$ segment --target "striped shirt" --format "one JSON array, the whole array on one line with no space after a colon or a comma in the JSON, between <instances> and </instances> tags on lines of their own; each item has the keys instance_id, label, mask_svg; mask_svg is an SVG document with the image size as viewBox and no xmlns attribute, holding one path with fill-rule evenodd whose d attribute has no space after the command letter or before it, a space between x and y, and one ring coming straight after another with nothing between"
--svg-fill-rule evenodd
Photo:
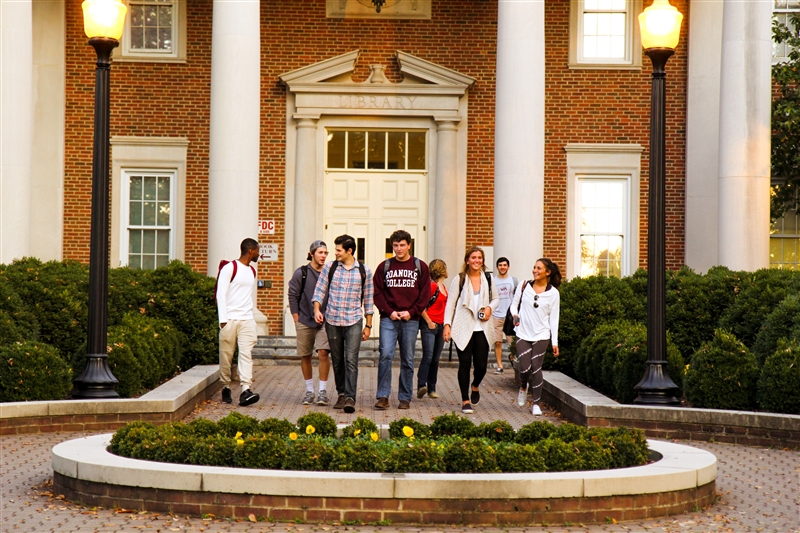
<instances>
[{"instance_id":1,"label":"striped shirt","mask_svg":"<svg viewBox=\"0 0 800 533\"><path fill-rule=\"evenodd\" d=\"M358 322L364 314L373 315L373 289L372 274L368 266L364 266L366 274L364 289L363 307L366 312L362 314L362 303L361 292L362 280L357 259L348 271L341 262L335 270L329 291L328 278L332 262L326 263L320 273L314 292L312 302L318 302L322 304L328 295L325 313L325 321L334 326L349 326Z\"/></svg>"}]
</instances>

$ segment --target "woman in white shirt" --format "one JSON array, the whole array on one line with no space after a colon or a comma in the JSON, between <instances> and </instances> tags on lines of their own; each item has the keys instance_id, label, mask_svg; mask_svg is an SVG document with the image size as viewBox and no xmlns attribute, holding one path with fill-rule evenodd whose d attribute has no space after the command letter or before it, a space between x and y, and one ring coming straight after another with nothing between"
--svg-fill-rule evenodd
<instances>
[{"instance_id":1,"label":"woman in white shirt","mask_svg":"<svg viewBox=\"0 0 800 533\"><path fill-rule=\"evenodd\" d=\"M559 356L558 339L558 332L560 301L560 295L557 289L561 283L561 274L558 266L549 259L543 258L536 261L533 270L533 280L523 282L517 289L510 309L514 317L519 376L518 406L523 407L527 399L528 390L532 388L533 400L532 415L541 415L542 412L538 404L541 398L541 389L543 381L542 365L548 345L552 339L554 357Z\"/></svg>"},{"instance_id":2,"label":"woman in white shirt","mask_svg":"<svg viewBox=\"0 0 800 533\"><path fill-rule=\"evenodd\" d=\"M449 295L445 312L443 337L446 343L452 339L456 346L459 360L458 379L462 400L462 412L466 414L473 413L473 406L480 402L479 386L486 373L488 362L489 347L494 345L495 336L491 318L500 301L491 276L485 274L484 251L475 245L467 251L461 273L452 280L448 291ZM470 369L474 366L473 378L470 386Z\"/></svg>"}]
</instances>

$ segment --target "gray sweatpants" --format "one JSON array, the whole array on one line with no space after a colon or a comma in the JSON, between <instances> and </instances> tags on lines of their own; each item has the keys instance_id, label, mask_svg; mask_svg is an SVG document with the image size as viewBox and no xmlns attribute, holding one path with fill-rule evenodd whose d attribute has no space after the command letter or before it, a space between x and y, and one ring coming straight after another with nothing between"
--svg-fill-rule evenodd
<instances>
[{"instance_id":1,"label":"gray sweatpants","mask_svg":"<svg viewBox=\"0 0 800 533\"><path fill-rule=\"evenodd\" d=\"M519 373L519 386L520 390L527 388L532 395L534 403L538 403L541 398L541 390L543 381L542 366L545 354L549 343L549 339L541 340L533 342L518 338L516 344L518 357Z\"/></svg>"}]
</instances>

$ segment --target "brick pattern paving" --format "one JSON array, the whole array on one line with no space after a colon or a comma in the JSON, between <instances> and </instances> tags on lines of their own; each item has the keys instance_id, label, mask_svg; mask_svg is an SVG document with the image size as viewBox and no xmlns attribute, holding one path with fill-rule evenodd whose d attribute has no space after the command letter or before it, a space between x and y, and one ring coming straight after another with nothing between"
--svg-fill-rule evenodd
<instances>
[{"instance_id":1,"label":"brick pattern paving","mask_svg":"<svg viewBox=\"0 0 800 533\"><path fill-rule=\"evenodd\" d=\"M556 524L524 528L451 526L441 527L280 523L221 520L151 513L123 512L119 510L85 508L62 500L51 492L50 448L59 442L89 434L77 432L4 436L0 440L0 533L87 532L117 533L142 531L163 532L269 532L284 533L337 532L457 532L478 531L482 533L509 532L598 532L735 533L742 532L787 533L800 531L800 451L749 447L717 443L694 442L690 444L714 453L719 461L718 491L720 500L707 509L660 520L612 523L591 526ZM403 415L424 420L457 407L458 397L455 369L443 369L439 400L414 401L410 411L397 411L395 397L391 411L375 412L371 409L375 378L372 369L361 369L359 409L353 416L328 409L340 423L360 414L384 423ZM239 410L259 417L278 416L294 419L308 409L326 409L299 405L302 389L298 368L257 368L256 379L263 400L251 408ZM514 405L512 379L490 376L485 379L483 407L472 416L476 422L504 417L517 427L532 418ZM219 394L191 416L219 417L232 408L218 404ZM546 411L554 420L558 413Z\"/></svg>"}]
</instances>

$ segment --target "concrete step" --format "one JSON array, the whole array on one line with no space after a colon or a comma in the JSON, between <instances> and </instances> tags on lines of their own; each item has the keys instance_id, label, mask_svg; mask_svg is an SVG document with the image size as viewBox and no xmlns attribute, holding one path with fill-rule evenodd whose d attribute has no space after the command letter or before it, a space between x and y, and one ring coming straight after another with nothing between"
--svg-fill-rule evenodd
<instances>
[{"instance_id":1,"label":"concrete step","mask_svg":"<svg viewBox=\"0 0 800 533\"><path fill-rule=\"evenodd\" d=\"M252 353L256 363L271 365L283 365L300 364L300 358L296 355L296 337L274 336L259 336ZM362 342L359 357L359 366L377 366L379 358L379 341L376 337ZM453 346L452 361L449 361L449 343L445 343L440 360L440 366L457 366L457 356L455 346ZM415 368L422 359L422 350L421 341L417 338L415 350ZM399 366L400 355L397 348L393 360L393 366ZM504 343L503 347L504 361L508 361L508 344ZM489 367L493 369L496 365L492 351L489 357Z\"/></svg>"}]
</instances>

